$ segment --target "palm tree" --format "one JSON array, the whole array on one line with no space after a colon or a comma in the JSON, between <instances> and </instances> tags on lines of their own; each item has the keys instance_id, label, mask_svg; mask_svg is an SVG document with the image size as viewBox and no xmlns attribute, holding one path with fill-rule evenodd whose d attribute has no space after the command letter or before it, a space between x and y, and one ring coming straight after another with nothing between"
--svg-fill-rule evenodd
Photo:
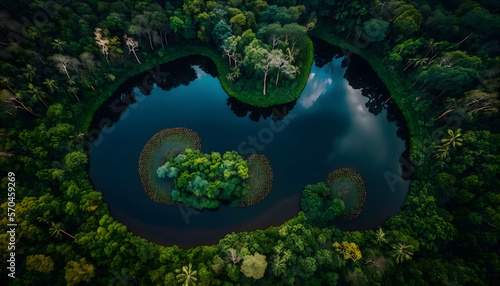
<instances>
[{"instance_id":1,"label":"palm tree","mask_svg":"<svg viewBox=\"0 0 500 286\"><path fill-rule=\"evenodd\" d=\"M48 105L44 99L45 95L45 94L40 87L37 87L35 86L31 83L29 83L28 86L28 94L29 92L32 96L38 100L40 100L47 108L48 106Z\"/></svg>"},{"instance_id":2,"label":"palm tree","mask_svg":"<svg viewBox=\"0 0 500 286\"><path fill-rule=\"evenodd\" d=\"M80 101L79 96L78 98L77 94L79 90L79 88L75 86L69 86L67 89L68 92L73 94L74 96L77 100L78 101Z\"/></svg>"},{"instance_id":3,"label":"palm tree","mask_svg":"<svg viewBox=\"0 0 500 286\"><path fill-rule=\"evenodd\" d=\"M435 146L437 154L435 156L436 158L445 159L449 154L449 152L451 147L455 148L460 146L463 144L463 140L460 128L455 131L448 129L447 132L449 136L448 138L441 139L441 145L439 145Z\"/></svg>"},{"instance_id":4,"label":"palm tree","mask_svg":"<svg viewBox=\"0 0 500 286\"><path fill-rule=\"evenodd\" d=\"M441 139L442 144L443 142L442 146L450 146L454 147L454 148L462 145L463 141L463 140L460 127L455 131L448 129L447 132L450 138Z\"/></svg>"},{"instance_id":5,"label":"palm tree","mask_svg":"<svg viewBox=\"0 0 500 286\"><path fill-rule=\"evenodd\" d=\"M0 77L0 84L1 84L6 87L11 91L14 92L14 90L12 88L12 83L10 78L6 77Z\"/></svg>"},{"instance_id":6,"label":"palm tree","mask_svg":"<svg viewBox=\"0 0 500 286\"><path fill-rule=\"evenodd\" d=\"M59 39L54 39L54 41L52 43L53 48L59 51L59 53L62 53L67 46L67 42Z\"/></svg>"},{"instance_id":7,"label":"palm tree","mask_svg":"<svg viewBox=\"0 0 500 286\"><path fill-rule=\"evenodd\" d=\"M233 82L235 80L233 75L230 73L226 76L226 77L228 81Z\"/></svg>"},{"instance_id":8,"label":"palm tree","mask_svg":"<svg viewBox=\"0 0 500 286\"><path fill-rule=\"evenodd\" d=\"M415 67L419 67L424 65L428 63L429 59L424 57L418 56L414 57L416 58L412 58L408 59L408 64L403 71L403 72L405 71L412 65Z\"/></svg>"},{"instance_id":9,"label":"palm tree","mask_svg":"<svg viewBox=\"0 0 500 286\"><path fill-rule=\"evenodd\" d=\"M436 147L435 145L436 150L436 154L434 156L437 158L441 159L445 159L449 154L449 146L445 146L437 145Z\"/></svg>"},{"instance_id":10,"label":"palm tree","mask_svg":"<svg viewBox=\"0 0 500 286\"><path fill-rule=\"evenodd\" d=\"M412 257L413 253L408 250L409 249L413 248L413 246L411 245L407 245L399 243L398 244L394 244L390 246L394 249L393 252L393 257L395 257L397 264L406 260L410 260Z\"/></svg>"},{"instance_id":11,"label":"palm tree","mask_svg":"<svg viewBox=\"0 0 500 286\"><path fill-rule=\"evenodd\" d=\"M61 229L61 223L57 223L45 221L50 227L51 236L53 236L59 239L63 236L61 235L64 234L74 239L76 238L65 231Z\"/></svg>"},{"instance_id":12,"label":"palm tree","mask_svg":"<svg viewBox=\"0 0 500 286\"><path fill-rule=\"evenodd\" d=\"M48 87L52 94L53 92L54 94L54 91L58 90L58 87L55 81L56 80L54 80L47 78L46 78L43 83L44 85Z\"/></svg>"},{"instance_id":13,"label":"palm tree","mask_svg":"<svg viewBox=\"0 0 500 286\"><path fill-rule=\"evenodd\" d=\"M192 270L192 265L190 262L188 266L183 266L181 272L181 269L176 269L175 272L180 274L176 275L176 279L178 279L178 282L183 284L181 285L185 286L196 285L196 280L197 282L198 278L194 276L197 274L197 270Z\"/></svg>"},{"instance_id":14,"label":"palm tree","mask_svg":"<svg viewBox=\"0 0 500 286\"><path fill-rule=\"evenodd\" d=\"M36 73L37 69L31 65L29 64L27 64L25 68L22 70L24 71L23 76L28 80L31 82L34 79L32 78L37 78L38 80Z\"/></svg>"},{"instance_id":15,"label":"palm tree","mask_svg":"<svg viewBox=\"0 0 500 286\"><path fill-rule=\"evenodd\" d=\"M109 81L111 82L115 80L116 78L113 74L107 73L106 75L105 73L105 78Z\"/></svg>"},{"instance_id":16,"label":"palm tree","mask_svg":"<svg viewBox=\"0 0 500 286\"><path fill-rule=\"evenodd\" d=\"M380 245L384 242L388 242L387 241L385 237L385 234L381 228L379 226L379 229L375 232L376 236L376 239L379 245Z\"/></svg>"},{"instance_id":17,"label":"palm tree","mask_svg":"<svg viewBox=\"0 0 500 286\"><path fill-rule=\"evenodd\" d=\"M275 248L276 254L272 263L272 269L273 273L275 276L279 276L285 272L286 266L286 262L290 259L291 255L291 251L289 250L282 251L282 249L281 245L277 245Z\"/></svg>"},{"instance_id":18,"label":"palm tree","mask_svg":"<svg viewBox=\"0 0 500 286\"><path fill-rule=\"evenodd\" d=\"M72 145L77 145L85 141L85 134L81 132L80 133L76 132L76 133L72 135L71 134L69 138Z\"/></svg>"},{"instance_id":19,"label":"palm tree","mask_svg":"<svg viewBox=\"0 0 500 286\"><path fill-rule=\"evenodd\" d=\"M4 89L5 90L0 90L0 100L4 105L4 111L8 114L12 114L8 109L8 108L17 109L22 109L28 112L34 116L36 117L40 117L40 115L34 112L31 107L25 105L22 100L23 98L22 94L18 93L14 93Z\"/></svg>"},{"instance_id":20,"label":"palm tree","mask_svg":"<svg viewBox=\"0 0 500 286\"><path fill-rule=\"evenodd\" d=\"M434 39L430 39L426 42L427 46L427 51L425 55L423 56L426 57L430 52L434 52L434 51L437 46L437 44Z\"/></svg>"}]
</instances>

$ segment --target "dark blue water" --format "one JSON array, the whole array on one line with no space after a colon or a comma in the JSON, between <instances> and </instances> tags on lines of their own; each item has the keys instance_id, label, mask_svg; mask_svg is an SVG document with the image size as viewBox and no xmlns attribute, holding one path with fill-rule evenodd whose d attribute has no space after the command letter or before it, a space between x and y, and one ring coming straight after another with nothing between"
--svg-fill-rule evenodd
<instances>
[{"instance_id":1,"label":"dark blue water","mask_svg":"<svg viewBox=\"0 0 500 286\"><path fill-rule=\"evenodd\" d=\"M343 57L337 57L312 67L308 82L300 98L296 102L275 108L259 109L247 106L227 96L215 75L214 68L205 58L194 57L174 62L133 78L122 86L98 111L94 121L95 131L107 124L92 145L89 170L91 179L96 189L102 192L113 216L131 231L151 241L166 245L174 244L185 247L215 243L227 233L260 229L278 225L299 213L301 192L305 185L326 180L327 174L336 169L345 167L354 169L364 177L367 191L365 208L357 219L337 223L342 229L359 230L376 227L398 212L406 196L409 182L400 180L400 157L405 150L404 130L397 127L400 117L396 110L388 116L386 100L388 96L371 70L359 59L349 65ZM237 150L243 157L255 152L268 156L274 171L274 182L272 191L264 200L254 206L234 208L224 206L216 211L194 212L190 209L156 203L147 196L140 181L137 164L142 149L148 140L160 130L173 127L185 127L195 130L201 137L203 152ZM386 178L388 174L396 177L396 183L392 188Z\"/></svg>"}]
</instances>

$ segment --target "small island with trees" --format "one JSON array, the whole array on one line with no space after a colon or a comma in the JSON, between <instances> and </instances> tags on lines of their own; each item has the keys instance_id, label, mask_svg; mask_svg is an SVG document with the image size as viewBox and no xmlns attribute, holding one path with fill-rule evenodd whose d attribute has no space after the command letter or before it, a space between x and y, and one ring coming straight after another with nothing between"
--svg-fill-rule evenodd
<instances>
[{"instance_id":1,"label":"small island with trees","mask_svg":"<svg viewBox=\"0 0 500 286\"><path fill-rule=\"evenodd\" d=\"M154 135L146 144L141 153L138 165L140 176L147 194L156 202L170 204L182 204L197 209L216 209L222 204L233 206L245 206L254 204L265 198L272 188L273 172L269 160L263 155L254 154L245 159L235 151L228 151L223 154L216 152L205 154L201 152L201 139L195 131L184 128L169 128L161 131Z\"/></svg>"}]
</instances>

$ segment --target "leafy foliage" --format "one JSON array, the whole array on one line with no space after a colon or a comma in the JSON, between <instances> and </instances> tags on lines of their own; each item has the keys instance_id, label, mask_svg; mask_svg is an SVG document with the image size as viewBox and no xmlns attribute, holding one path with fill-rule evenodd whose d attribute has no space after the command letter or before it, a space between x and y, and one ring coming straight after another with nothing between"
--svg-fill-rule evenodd
<instances>
[{"instance_id":1,"label":"leafy foliage","mask_svg":"<svg viewBox=\"0 0 500 286\"><path fill-rule=\"evenodd\" d=\"M172 191L172 197L174 201L182 202L187 205L198 209L207 208L218 208L223 201L235 206L248 193L248 186L244 181L248 176L248 167L246 161L235 151L227 152L223 155L216 152L209 154L204 154L196 150L186 149L185 152L172 159L167 162L157 170L157 175L161 178L168 177L174 179L174 183L175 187Z\"/></svg>"}]
</instances>

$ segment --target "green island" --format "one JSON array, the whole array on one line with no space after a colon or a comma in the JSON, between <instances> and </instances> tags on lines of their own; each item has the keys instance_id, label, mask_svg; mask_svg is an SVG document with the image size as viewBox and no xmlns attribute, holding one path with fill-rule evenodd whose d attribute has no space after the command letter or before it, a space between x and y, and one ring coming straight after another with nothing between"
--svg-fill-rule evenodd
<instances>
[{"instance_id":1,"label":"green island","mask_svg":"<svg viewBox=\"0 0 500 286\"><path fill-rule=\"evenodd\" d=\"M0 6L0 158L2 198L1 257L5 263L0 272L1 285L411 285L496 285L500 279L500 191L500 118L499 114L500 58L498 35L500 29L499 2L486 0L417 1L373 0L340 1L326 0L187 0L179 1L149 0L29 1L5 1ZM307 83L315 56L313 41L318 38L342 49L345 65L356 55L364 59L386 86L391 97L377 102L381 107L394 102L403 114L409 132L408 153L400 157L401 174L378 170L387 182L388 193L392 194L404 176L412 181L400 211L375 228L344 231L335 226L339 219L352 219L362 210L365 193L375 186L365 185L356 172L344 169L328 177L327 182L311 182L303 188L297 215L277 226L228 233L216 243L188 248L154 243L115 219L101 190L93 185L89 173L89 154L113 129L111 120L93 124L94 115L119 87L136 74L154 71L155 66L193 55L208 57L215 65L221 86L229 96L254 107L270 107L298 100ZM202 159L200 138L185 129L155 134L139 156L139 175L148 196L158 203L173 204L188 198L173 194L174 182L158 178L156 171L188 150ZM247 173L239 178L249 188L232 204L260 210L260 201L272 189L273 171L267 159L254 154L246 159ZM171 217L155 217L150 220L167 220Z\"/></svg>"},{"instance_id":2,"label":"green island","mask_svg":"<svg viewBox=\"0 0 500 286\"><path fill-rule=\"evenodd\" d=\"M232 206L246 206L256 204L267 196L272 188L273 174L271 165L266 156L257 154L250 155L246 160L235 151L229 151L222 155L217 152L206 154L201 153L201 139L195 131L185 128L169 128L156 133L146 144L141 153L138 164L139 172L144 189L150 198L159 203L176 205L180 203L196 209L217 209L223 202Z\"/></svg>"},{"instance_id":3,"label":"green island","mask_svg":"<svg viewBox=\"0 0 500 286\"><path fill-rule=\"evenodd\" d=\"M173 201L180 202L188 206L198 209L208 208L213 209L218 208L223 201L233 206L238 205L243 197L245 197L249 191L249 187L244 181L248 176L248 169L247 162L235 151L228 151L222 155L216 151L209 154L204 154L196 150L186 149L184 152L169 160L157 169L157 175L161 178L165 178L174 179L174 187L171 194Z\"/></svg>"}]
</instances>

